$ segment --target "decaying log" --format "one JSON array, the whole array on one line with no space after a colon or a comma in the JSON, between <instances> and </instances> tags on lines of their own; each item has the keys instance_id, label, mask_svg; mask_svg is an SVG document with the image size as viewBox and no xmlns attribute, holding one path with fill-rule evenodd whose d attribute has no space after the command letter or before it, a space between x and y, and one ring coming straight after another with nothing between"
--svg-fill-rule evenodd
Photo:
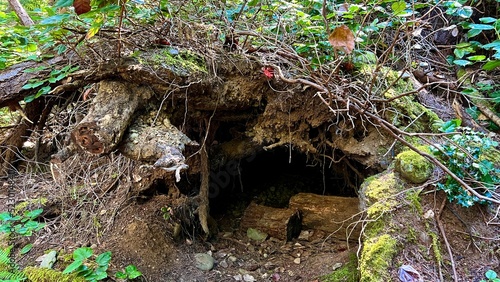
<instances>
[{"instance_id":1,"label":"decaying log","mask_svg":"<svg viewBox=\"0 0 500 282\"><path fill-rule=\"evenodd\" d=\"M355 198L332 196L325 196L308 193L299 193L291 198L289 204L289 209L298 210L302 213L302 229L308 229L321 230L331 234L334 237L339 239L354 238L358 238L362 224L354 224L359 218L359 199Z\"/></svg>"},{"instance_id":2,"label":"decaying log","mask_svg":"<svg viewBox=\"0 0 500 282\"><path fill-rule=\"evenodd\" d=\"M138 87L128 83L115 81L103 81L99 83L99 90L97 95L93 100L91 109L87 115L75 128L71 134L71 140L81 148L91 153L96 154L108 153L112 151L117 147L123 136L135 112L139 105L139 101L144 100L152 96L152 91L144 86Z\"/></svg>"},{"instance_id":3,"label":"decaying log","mask_svg":"<svg viewBox=\"0 0 500 282\"><path fill-rule=\"evenodd\" d=\"M181 154L186 145L198 145L192 141L174 126L170 122L168 118L151 112L138 117L136 112L142 103L146 103L154 94L152 90L145 86L136 86L128 82L110 81L104 80L99 83L98 93L92 102L92 106L87 115L71 132L71 144L52 157L52 163L61 163L77 150L83 150L93 154L106 154L118 149L129 158L143 162L150 163L155 167L170 171L175 172L176 180L180 181L180 171L189 167L185 163L185 157Z\"/></svg>"},{"instance_id":4,"label":"decaying log","mask_svg":"<svg viewBox=\"0 0 500 282\"><path fill-rule=\"evenodd\" d=\"M301 217L299 212L297 209L291 208L286 209L274 208L256 204L257 203L252 202L245 211L240 223L240 229L245 231L249 228L254 228L264 232L275 238L282 240L290 240L299 235L301 228Z\"/></svg>"}]
</instances>

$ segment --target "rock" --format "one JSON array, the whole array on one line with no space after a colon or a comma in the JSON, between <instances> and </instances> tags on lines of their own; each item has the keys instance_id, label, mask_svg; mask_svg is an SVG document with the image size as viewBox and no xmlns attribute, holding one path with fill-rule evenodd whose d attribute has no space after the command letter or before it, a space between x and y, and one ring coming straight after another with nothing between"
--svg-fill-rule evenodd
<instances>
[{"instance_id":1,"label":"rock","mask_svg":"<svg viewBox=\"0 0 500 282\"><path fill-rule=\"evenodd\" d=\"M253 240L258 241L264 241L268 236L268 234L261 231L257 229L252 228L248 228L247 231L247 237Z\"/></svg>"},{"instance_id":2,"label":"rock","mask_svg":"<svg viewBox=\"0 0 500 282\"><path fill-rule=\"evenodd\" d=\"M300 264L301 262L301 261L300 257L296 258L295 258L293 262L296 264Z\"/></svg>"},{"instance_id":3,"label":"rock","mask_svg":"<svg viewBox=\"0 0 500 282\"><path fill-rule=\"evenodd\" d=\"M247 282L252 282L256 281L254 277L253 276L248 274L244 274L243 276L243 280Z\"/></svg>"},{"instance_id":4,"label":"rock","mask_svg":"<svg viewBox=\"0 0 500 282\"><path fill-rule=\"evenodd\" d=\"M227 268L229 266L226 260L224 260L220 262L219 265L224 268Z\"/></svg>"},{"instance_id":5,"label":"rock","mask_svg":"<svg viewBox=\"0 0 500 282\"><path fill-rule=\"evenodd\" d=\"M400 173L402 177L411 182L417 184L422 183L429 179L432 174L434 168L432 164L426 159L424 157L413 151L404 151L396 156L395 165L395 170ZM421 146L419 149L424 151L428 151L428 149Z\"/></svg>"},{"instance_id":6,"label":"rock","mask_svg":"<svg viewBox=\"0 0 500 282\"><path fill-rule=\"evenodd\" d=\"M212 269L214 265L215 261L214 261L213 257L208 254L204 253L199 253L195 254L195 265L198 269L208 271Z\"/></svg>"},{"instance_id":7,"label":"rock","mask_svg":"<svg viewBox=\"0 0 500 282\"><path fill-rule=\"evenodd\" d=\"M231 255L231 256L228 257L229 261L234 262L232 263L236 262L237 258L236 257Z\"/></svg>"}]
</instances>

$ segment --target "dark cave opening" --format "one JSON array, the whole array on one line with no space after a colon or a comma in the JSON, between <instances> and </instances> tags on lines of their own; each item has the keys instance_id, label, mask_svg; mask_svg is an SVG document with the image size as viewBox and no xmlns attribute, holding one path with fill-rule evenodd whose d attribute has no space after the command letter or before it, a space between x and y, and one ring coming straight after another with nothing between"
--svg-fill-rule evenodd
<instances>
[{"instance_id":1,"label":"dark cave opening","mask_svg":"<svg viewBox=\"0 0 500 282\"><path fill-rule=\"evenodd\" d=\"M358 186L364 179L355 179L354 174L344 162L332 163L324 158L319 160L297 151L282 147L267 151L263 150L243 159L235 160L230 160L218 169L210 172L210 209L213 214L221 214L231 210L245 207L252 201L267 206L279 208L287 207L289 199L294 195L303 192L324 195L330 195L350 197L356 197L356 191L347 185L355 182ZM353 178L347 182L345 177Z\"/></svg>"}]
</instances>

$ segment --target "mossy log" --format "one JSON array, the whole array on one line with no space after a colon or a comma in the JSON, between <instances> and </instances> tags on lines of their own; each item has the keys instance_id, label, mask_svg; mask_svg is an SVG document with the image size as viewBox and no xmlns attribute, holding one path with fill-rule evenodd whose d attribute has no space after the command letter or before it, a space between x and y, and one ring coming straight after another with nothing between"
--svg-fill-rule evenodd
<instances>
[{"instance_id":1,"label":"mossy log","mask_svg":"<svg viewBox=\"0 0 500 282\"><path fill-rule=\"evenodd\" d=\"M355 224L359 217L359 202L358 198L354 198L333 196L325 196L308 193L299 193L291 198L289 204L289 209L298 210L302 213L302 228L308 229L321 230L333 234L331 236L339 239L356 238L360 235L361 224Z\"/></svg>"},{"instance_id":2,"label":"mossy log","mask_svg":"<svg viewBox=\"0 0 500 282\"><path fill-rule=\"evenodd\" d=\"M249 228L257 229L270 235L271 236L281 240L289 240L299 235L301 228L301 217L299 211L295 209L286 209L274 208L256 204L257 203L252 202L245 211L240 223L240 229L245 231Z\"/></svg>"}]
</instances>

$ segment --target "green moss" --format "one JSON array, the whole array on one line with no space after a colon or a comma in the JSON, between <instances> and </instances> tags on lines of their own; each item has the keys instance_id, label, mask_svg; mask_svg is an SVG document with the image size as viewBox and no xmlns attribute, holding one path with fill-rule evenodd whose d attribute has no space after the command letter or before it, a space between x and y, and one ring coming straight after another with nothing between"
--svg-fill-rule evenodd
<instances>
[{"instance_id":1,"label":"green moss","mask_svg":"<svg viewBox=\"0 0 500 282\"><path fill-rule=\"evenodd\" d=\"M397 205L397 201L391 197L397 190L398 184L395 177L394 173L389 173L370 180L365 190L366 199L369 206L367 210L368 217L375 218L393 209Z\"/></svg>"},{"instance_id":2,"label":"green moss","mask_svg":"<svg viewBox=\"0 0 500 282\"><path fill-rule=\"evenodd\" d=\"M435 123L440 120L437 114L416 101L415 95L407 95L393 100L389 102L385 115L387 119L397 126L411 132L426 132L430 130L433 132L438 132ZM375 80L374 85L374 90L380 90L379 97L389 99L407 92L414 90L412 83L408 80L400 79L400 72L391 69L386 67L382 67L378 69L377 73L374 73L375 69L375 65L364 65L359 71L366 76L366 79Z\"/></svg>"},{"instance_id":3,"label":"green moss","mask_svg":"<svg viewBox=\"0 0 500 282\"><path fill-rule=\"evenodd\" d=\"M442 263L443 259L442 258L442 254L441 254L439 238L437 234L435 232L429 231L428 233L429 235L432 239L432 247L434 254L436 260L438 264Z\"/></svg>"},{"instance_id":4,"label":"green moss","mask_svg":"<svg viewBox=\"0 0 500 282\"><path fill-rule=\"evenodd\" d=\"M359 281L359 273L357 269L358 263L357 258L355 254L350 254L349 262L344 265L338 269L329 274L322 277L319 280L323 282L355 282Z\"/></svg>"},{"instance_id":5,"label":"green moss","mask_svg":"<svg viewBox=\"0 0 500 282\"><path fill-rule=\"evenodd\" d=\"M182 50L178 51L177 50L178 54L173 53L171 48L166 48L152 55L149 60L155 65L160 65L163 67L171 70L175 73L179 75L188 75L193 72L202 72L206 73L207 69L204 61L201 57L194 53L190 51Z\"/></svg>"},{"instance_id":6,"label":"green moss","mask_svg":"<svg viewBox=\"0 0 500 282\"><path fill-rule=\"evenodd\" d=\"M390 281L390 277L387 270L391 262L393 257L397 252L397 241L388 234L384 234L378 237L368 239L364 244L362 255L360 261L360 269L361 273L360 282L381 282Z\"/></svg>"},{"instance_id":7,"label":"green moss","mask_svg":"<svg viewBox=\"0 0 500 282\"><path fill-rule=\"evenodd\" d=\"M426 159L422 156L415 152L411 150L407 150L400 153L396 156L395 163L395 168L401 175L404 178L410 182L415 183L422 183L429 179L432 174L434 168L433 164ZM421 150L423 149L428 151L427 146L421 146L417 148Z\"/></svg>"},{"instance_id":8,"label":"green moss","mask_svg":"<svg viewBox=\"0 0 500 282\"><path fill-rule=\"evenodd\" d=\"M406 194L406 198L411 204L411 209L415 211L417 215L422 215L423 213L422 207L421 204L420 191L408 191Z\"/></svg>"},{"instance_id":9,"label":"green moss","mask_svg":"<svg viewBox=\"0 0 500 282\"><path fill-rule=\"evenodd\" d=\"M51 269L34 267L26 267L23 271L28 278L28 281L35 282L55 282L53 281L62 282L85 282L86 280L82 277L80 277L75 274L63 274L62 272Z\"/></svg>"}]
</instances>

